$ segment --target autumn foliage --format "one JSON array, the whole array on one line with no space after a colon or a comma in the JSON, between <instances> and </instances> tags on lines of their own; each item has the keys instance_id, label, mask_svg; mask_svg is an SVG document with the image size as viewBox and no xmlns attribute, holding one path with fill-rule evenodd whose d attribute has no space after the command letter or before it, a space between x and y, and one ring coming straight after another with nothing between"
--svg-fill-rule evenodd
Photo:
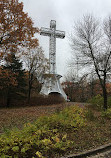
<instances>
[{"instance_id":1,"label":"autumn foliage","mask_svg":"<svg viewBox=\"0 0 111 158\"><path fill-rule=\"evenodd\" d=\"M82 81L81 80L77 82L70 81L66 81L62 83L62 85L64 89L65 93L66 93L70 100L70 101L79 102L86 102L90 99L94 97L99 95L102 96L102 89L98 79L96 79L91 82L88 82L90 81L86 79ZM107 90L108 94L108 98L111 94L111 83L109 82L110 83L106 83Z\"/></svg>"},{"instance_id":2,"label":"autumn foliage","mask_svg":"<svg viewBox=\"0 0 111 158\"><path fill-rule=\"evenodd\" d=\"M16 77L16 75L11 72L11 70L6 69L8 70L4 69L3 68L3 67L0 67L0 84L1 82L0 87L1 91L4 87L3 85L5 85L5 87L14 86L18 85L17 84Z\"/></svg>"},{"instance_id":3,"label":"autumn foliage","mask_svg":"<svg viewBox=\"0 0 111 158\"><path fill-rule=\"evenodd\" d=\"M36 39L34 39L34 34L39 31L38 30L35 26L34 28L32 20L30 17L29 18L27 13L24 13L23 9L23 5L22 1L21 3L17 0L4 0L0 1L0 53L3 57L3 55L8 53L12 51L15 53L19 45L20 46L33 46L38 45L38 40Z\"/></svg>"},{"instance_id":4,"label":"autumn foliage","mask_svg":"<svg viewBox=\"0 0 111 158\"><path fill-rule=\"evenodd\" d=\"M21 62L22 56L17 55L23 50L30 48L38 47L38 39L34 37L36 32L38 32L38 28L33 26L35 25L34 24L32 20L28 15L28 14L23 11L23 3L18 1L19 0L0 0L0 60L1 58L0 65L0 104L3 105L4 101L7 106L9 106L11 100L13 99L17 100L18 96L26 97L27 95L26 91L27 89L27 79L25 73L26 70L23 69L23 62ZM1 100L5 100L3 101L1 103Z\"/></svg>"}]
</instances>

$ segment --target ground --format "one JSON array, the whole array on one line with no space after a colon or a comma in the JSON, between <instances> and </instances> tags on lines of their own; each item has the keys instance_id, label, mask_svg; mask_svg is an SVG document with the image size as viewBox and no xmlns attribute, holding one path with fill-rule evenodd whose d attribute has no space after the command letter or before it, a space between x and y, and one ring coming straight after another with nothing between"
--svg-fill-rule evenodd
<instances>
[{"instance_id":1,"label":"ground","mask_svg":"<svg viewBox=\"0 0 111 158\"><path fill-rule=\"evenodd\" d=\"M66 103L60 104L57 105L45 106L34 106L28 107L12 108L4 108L0 109L0 133L1 133L7 128L12 128L16 126L16 127L21 128L24 123L28 122L32 122L37 119L37 117L45 115L48 115L53 113L66 107L67 106L69 106L73 104L70 102Z\"/></svg>"},{"instance_id":2,"label":"ground","mask_svg":"<svg viewBox=\"0 0 111 158\"><path fill-rule=\"evenodd\" d=\"M66 107L71 105L75 106L75 105L85 108L89 111L87 117L87 126L80 129L81 130L76 131L72 130L73 131L67 131L68 135L68 138L74 141L76 143L75 144L71 151L70 154L74 153L79 153L90 149L95 148L104 144L111 143L111 120L106 118L101 117L101 112L93 109L87 104L80 103L76 103L66 102L68 103L57 104L59 105L43 106L23 107L18 108L0 109L0 133L2 133L8 129L10 129L14 127L22 128L23 125L27 122L32 122L38 118L40 116L46 115L50 115L55 112L58 112ZM65 153L68 154L69 154L69 153Z\"/></svg>"}]
</instances>

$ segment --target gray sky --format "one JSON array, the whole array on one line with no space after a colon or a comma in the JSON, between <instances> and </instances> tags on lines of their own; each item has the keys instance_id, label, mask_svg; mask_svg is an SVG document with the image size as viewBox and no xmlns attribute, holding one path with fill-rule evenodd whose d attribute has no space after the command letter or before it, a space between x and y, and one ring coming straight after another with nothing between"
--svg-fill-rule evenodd
<instances>
[{"instance_id":1,"label":"gray sky","mask_svg":"<svg viewBox=\"0 0 111 158\"><path fill-rule=\"evenodd\" d=\"M67 62L71 57L71 52L69 44L68 34L71 33L74 22L75 21L79 20L82 16L84 14L88 13L92 13L96 16L100 18L104 18L108 16L111 12L111 0L19 0L22 1L24 4L24 11L27 12L28 12L28 14L32 19L34 21L34 25L39 28L44 27L45 27L49 28L50 24L50 20L56 20L56 26L57 30L65 31L66 35L65 39L57 39L56 42L56 57L57 69L57 73L63 75L67 72ZM45 52L46 57L49 57L49 37L37 35L37 37L39 40L39 42Z\"/></svg>"}]
</instances>

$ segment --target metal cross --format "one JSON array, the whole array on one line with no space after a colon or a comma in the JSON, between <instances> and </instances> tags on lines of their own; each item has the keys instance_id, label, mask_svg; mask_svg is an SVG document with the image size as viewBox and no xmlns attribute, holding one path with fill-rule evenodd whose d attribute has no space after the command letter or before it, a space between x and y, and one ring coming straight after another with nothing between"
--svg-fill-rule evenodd
<instances>
[{"instance_id":1,"label":"metal cross","mask_svg":"<svg viewBox=\"0 0 111 158\"><path fill-rule=\"evenodd\" d=\"M50 28L43 28L43 26L40 30L40 35L49 36L50 38L49 52L49 56L50 70L50 74L56 74L56 38L62 38L62 40L65 36L65 32L63 31L56 30L56 22L55 20L51 20L50 23Z\"/></svg>"}]
</instances>

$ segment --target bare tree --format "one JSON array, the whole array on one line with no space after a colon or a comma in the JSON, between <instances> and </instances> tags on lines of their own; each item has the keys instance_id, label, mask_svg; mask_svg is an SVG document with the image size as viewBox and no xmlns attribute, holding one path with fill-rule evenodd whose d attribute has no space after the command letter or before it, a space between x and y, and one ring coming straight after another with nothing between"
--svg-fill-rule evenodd
<instances>
[{"instance_id":1,"label":"bare tree","mask_svg":"<svg viewBox=\"0 0 111 158\"><path fill-rule=\"evenodd\" d=\"M62 83L64 86L65 91L67 95L71 101L75 101L76 100L74 94L76 90L76 94L77 93L78 85L79 87L78 82L78 77L76 73L73 69L70 69L67 73L65 77L65 82Z\"/></svg>"},{"instance_id":2,"label":"bare tree","mask_svg":"<svg viewBox=\"0 0 111 158\"><path fill-rule=\"evenodd\" d=\"M103 22L103 26L93 15L86 15L84 16L83 16L82 20L75 23L73 30L73 32L70 37L71 42L71 46L73 54L77 56L78 62L78 63L75 60L75 64L78 64L83 68L90 72L92 68L93 69L94 69L98 78L99 78L100 84L102 88L104 100L104 106L103 106L106 111L107 107L107 93L106 84L108 72L109 74L111 70L111 59L110 42L110 38L111 32L110 25L111 21L109 17L104 23Z\"/></svg>"},{"instance_id":3,"label":"bare tree","mask_svg":"<svg viewBox=\"0 0 111 158\"><path fill-rule=\"evenodd\" d=\"M62 83L64 87L64 89L66 93L72 102L73 101L86 101L87 95L87 87L86 89L87 85L87 74L82 74L81 76L77 74L76 70L72 69L70 69L67 73L67 75L65 77L65 82Z\"/></svg>"},{"instance_id":4,"label":"bare tree","mask_svg":"<svg viewBox=\"0 0 111 158\"><path fill-rule=\"evenodd\" d=\"M45 57L44 53L41 47L38 47L34 48L29 48L24 50L22 54L22 59L25 65L26 69L27 71L28 69L28 102L30 99L31 91L33 83L35 79L36 78L40 83L42 80L42 78L43 74L47 72L49 68L48 59L46 58Z\"/></svg>"}]
</instances>

